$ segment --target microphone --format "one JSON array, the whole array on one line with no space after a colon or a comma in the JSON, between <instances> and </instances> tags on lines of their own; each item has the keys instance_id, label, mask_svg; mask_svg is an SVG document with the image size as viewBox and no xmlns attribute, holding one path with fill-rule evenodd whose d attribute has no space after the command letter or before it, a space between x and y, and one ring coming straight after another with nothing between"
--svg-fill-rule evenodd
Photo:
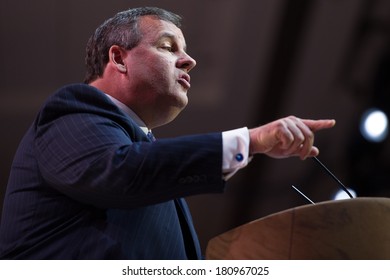
<instances>
[{"instance_id":1,"label":"microphone","mask_svg":"<svg viewBox=\"0 0 390 280\"><path fill-rule=\"evenodd\" d=\"M329 175L336 181L343 191L347 193L347 195L351 198L353 198L352 194L351 194L341 181L323 164L317 157L313 157L313 160L319 164L322 168L322 169L326 171L328 175Z\"/></svg>"},{"instance_id":2,"label":"microphone","mask_svg":"<svg viewBox=\"0 0 390 280\"><path fill-rule=\"evenodd\" d=\"M292 187L293 188L307 200L311 203L314 204L316 204L310 199L303 193L297 188L293 185L291 185Z\"/></svg>"},{"instance_id":3,"label":"microphone","mask_svg":"<svg viewBox=\"0 0 390 280\"><path fill-rule=\"evenodd\" d=\"M351 198L353 198L352 194L351 194L341 181L322 163L317 157L313 157L313 160L320 165L320 166L328 175L332 177L332 179L336 181L343 191L347 193L347 195ZM293 185L292 184L292 188L293 188L307 200L311 203L314 204L316 204L298 189Z\"/></svg>"}]
</instances>

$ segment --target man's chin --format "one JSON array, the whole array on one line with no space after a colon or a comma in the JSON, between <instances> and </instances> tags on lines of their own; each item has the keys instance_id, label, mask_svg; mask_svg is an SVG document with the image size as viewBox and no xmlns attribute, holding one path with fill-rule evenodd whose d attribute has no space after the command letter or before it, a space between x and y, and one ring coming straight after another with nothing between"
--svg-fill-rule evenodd
<instances>
[{"instance_id":1,"label":"man's chin","mask_svg":"<svg viewBox=\"0 0 390 280\"><path fill-rule=\"evenodd\" d=\"M188 104L188 100L187 93L185 92L180 92L179 94L175 95L175 100L173 104L173 107L175 107L180 111L184 109Z\"/></svg>"}]
</instances>

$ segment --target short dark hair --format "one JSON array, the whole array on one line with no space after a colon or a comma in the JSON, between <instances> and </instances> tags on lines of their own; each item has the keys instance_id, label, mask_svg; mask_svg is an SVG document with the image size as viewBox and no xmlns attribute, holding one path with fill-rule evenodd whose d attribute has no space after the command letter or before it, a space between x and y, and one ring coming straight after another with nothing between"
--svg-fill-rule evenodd
<instances>
[{"instance_id":1,"label":"short dark hair","mask_svg":"<svg viewBox=\"0 0 390 280\"><path fill-rule=\"evenodd\" d=\"M89 83L102 76L105 67L109 59L108 51L112 45L117 45L126 49L129 50L137 46L141 39L142 34L140 34L138 26L138 19L143 16L154 16L159 19L170 22L180 28L182 19L179 15L163 9L155 7L140 7L126 10L118 13L98 27L89 39L86 48L86 55L85 59L86 71L84 82Z\"/></svg>"}]
</instances>

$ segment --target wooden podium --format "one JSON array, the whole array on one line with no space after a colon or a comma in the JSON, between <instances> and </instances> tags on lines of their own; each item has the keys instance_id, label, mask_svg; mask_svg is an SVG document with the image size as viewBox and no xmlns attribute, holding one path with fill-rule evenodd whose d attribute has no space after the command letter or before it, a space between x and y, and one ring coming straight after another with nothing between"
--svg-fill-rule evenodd
<instances>
[{"instance_id":1,"label":"wooden podium","mask_svg":"<svg viewBox=\"0 0 390 280\"><path fill-rule=\"evenodd\" d=\"M286 260L290 259L301 260L310 259L314 260L335 259L390 259L390 198L355 198L335 201L329 201L297 207L273 214L238 227L216 237L209 241L206 252L206 259L251 259Z\"/></svg>"}]
</instances>

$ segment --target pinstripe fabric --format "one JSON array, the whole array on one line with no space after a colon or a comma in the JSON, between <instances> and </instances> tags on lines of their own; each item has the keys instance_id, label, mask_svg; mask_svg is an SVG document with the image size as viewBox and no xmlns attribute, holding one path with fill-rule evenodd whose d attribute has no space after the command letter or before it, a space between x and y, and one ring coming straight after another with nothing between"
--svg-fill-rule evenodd
<instances>
[{"instance_id":1,"label":"pinstripe fabric","mask_svg":"<svg viewBox=\"0 0 390 280\"><path fill-rule=\"evenodd\" d=\"M188 136L171 139L164 139L151 143L144 133L101 92L87 85L75 84L63 88L49 98L22 140L14 159L4 201L0 231L0 257L8 259L182 259L201 257L200 248L188 209L182 197L201 193L222 192L225 186L221 176L222 141L220 133Z\"/></svg>"}]
</instances>

